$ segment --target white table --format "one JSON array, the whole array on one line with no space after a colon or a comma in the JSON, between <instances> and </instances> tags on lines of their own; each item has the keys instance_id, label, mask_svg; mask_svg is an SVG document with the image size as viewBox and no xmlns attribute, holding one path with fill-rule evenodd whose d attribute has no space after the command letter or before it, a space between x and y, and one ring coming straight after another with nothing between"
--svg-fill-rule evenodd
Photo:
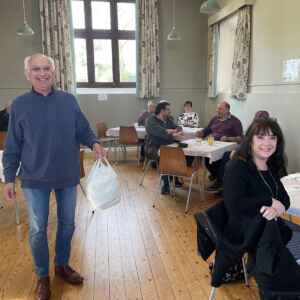
<instances>
[{"instance_id":1,"label":"white table","mask_svg":"<svg viewBox=\"0 0 300 300\"><path fill-rule=\"evenodd\" d=\"M196 138L196 139L185 140L184 143L188 144L188 147L184 148L183 147L183 151L186 156L193 156L198 159L198 164L199 162L200 157L209 158L209 163L222 159L225 152L231 151L236 149L238 143L230 142L214 141L213 145L209 145L206 140ZM205 178L206 174L203 171L203 177L201 181L200 188L201 193L202 191L202 198L205 199ZM204 171L206 168L205 163L205 159L202 159L202 165ZM178 146L175 143L169 146Z\"/></svg>"},{"instance_id":2,"label":"white table","mask_svg":"<svg viewBox=\"0 0 300 300\"><path fill-rule=\"evenodd\" d=\"M190 140L185 140L184 143L188 144L188 148L183 148L185 155L199 157L204 157L209 158L209 162L211 163L215 161L220 160L223 156L225 152L231 151L236 149L237 145L237 143L231 142L227 142L215 141L212 145L208 145L207 141L206 140L196 139L188 139Z\"/></svg>"},{"instance_id":3,"label":"white table","mask_svg":"<svg viewBox=\"0 0 300 300\"><path fill-rule=\"evenodd\" d=\"M291 174L282 178L281 180L290 198L290 208L288 209L287 213L291 215L300 217L300 173L294 173L296 174Z\"/></svg>"},{"instance_id":4,"label":"white table","mask_svg":"<svg viewBox=\"0 0 300 300\"><path fill-rule=\"evenodd\" d=\"M198 128L182 127L183 129L183 136L179 139L181 140L190 139L195 137L196 132L201 130L204 128ZM146 135L146 130L144 126L135 126L137 133L139 139L144 139ZM120 127L116 127L112 128L109 128L106 133L108 135L106 136L118 137L119 135Z\"/></svg>"}]
</instances>

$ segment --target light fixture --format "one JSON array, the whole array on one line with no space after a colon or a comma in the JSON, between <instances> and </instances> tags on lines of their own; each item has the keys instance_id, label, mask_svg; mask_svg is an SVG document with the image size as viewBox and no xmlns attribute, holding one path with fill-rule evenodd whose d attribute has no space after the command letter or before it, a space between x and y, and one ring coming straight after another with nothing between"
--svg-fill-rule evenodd
<instances>
[{"instance_id":1,"label":"light fixture","mask_svg":"<svg viewBox=\"0 0 300 300\"><path fill-rule=\"evenodd\" d=\"M220 9L220 7L217 0L208 0L203 2L200 8L200 13L207 14L213 14L219 11Z\"/></svg>"},{"instance_id":2,"label":"light fixture","mask_svg":"<svg viewBox=\"0 0 300 300\"><path fill-rule=\"evenodd\" d=\"M176 28L175 13L175 0L172 0L172 28L167 37L168 40L181 40L181 37Z\"/></svg>"},{"instance_id":3,"label":"light fixture","mask_svg":"<svg viewBox=\"0 0 300 300\"><path fill-rule=\"evenodd\" d=\"M17 31L17 35L22 36L30 36L34 34L34 32L32 28L28 25L26 17L26 13L25 0L22 0L23 4L23 17L24 19L23 26L18 29Z\"/></svg>"}]
</instances>

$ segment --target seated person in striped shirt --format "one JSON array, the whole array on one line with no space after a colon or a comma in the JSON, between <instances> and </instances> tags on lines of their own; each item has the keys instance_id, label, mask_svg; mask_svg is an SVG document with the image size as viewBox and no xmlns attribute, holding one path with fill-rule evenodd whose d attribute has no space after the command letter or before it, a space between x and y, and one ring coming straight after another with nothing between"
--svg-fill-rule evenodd
<instances>
[{"instance_id":1,"label":"seated person in striped shirt","mask_svg":"<svg viewBox=\"0 0 300 300\"><path fill-rule=\"evenodd\" d=\"M179 126L190 127L197 128L199 125L199 117L198 113L194 112L193 111L192 106L192 102L190 101L186 101L184 104L184 113L181 113L178 117L178 122L177 122Z\"/></svg>"}]
</instances>

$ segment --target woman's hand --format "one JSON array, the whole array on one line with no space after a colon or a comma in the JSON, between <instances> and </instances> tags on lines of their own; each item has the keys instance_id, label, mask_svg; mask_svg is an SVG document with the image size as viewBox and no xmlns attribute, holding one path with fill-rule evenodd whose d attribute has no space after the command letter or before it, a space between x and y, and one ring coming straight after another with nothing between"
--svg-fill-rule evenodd
<instances>
[{"instance_id":1,"label":"woman's hand","mask_svg":"<svg viewBox=\"0 0 300 300\"><path fill-rule=\"evenodd\" d=\"M278 214L277 210L274 207L262 206L260 210L260 212L265 219L269 220L269 221L274 219L277 218Z\"/></svg>"},{"instance_id":2,"label":"woman's hand","mask_svg":"<svg viewBox=\"0 0 300 300\"><path fill-rule=\"evenodd\" d=\"M272 201L272 206L277 212L277 216L281 216L285 211L285 207L280 201L273 198Z\"/></svg>"}]
</instances>

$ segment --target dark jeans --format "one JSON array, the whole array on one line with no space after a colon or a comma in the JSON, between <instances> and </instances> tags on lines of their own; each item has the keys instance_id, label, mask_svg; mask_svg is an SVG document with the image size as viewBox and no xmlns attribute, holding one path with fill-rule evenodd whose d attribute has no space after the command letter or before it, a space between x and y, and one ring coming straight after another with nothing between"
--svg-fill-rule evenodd
<instances>
[{"instance_id":1,"label":"dark jeans","mask_svg":"<svg viewBox=\"0 0 300 300\"><path fill-rule=\"evenodd\" d=\"M222 185L225 172L225 168L227 163L230 159L230 153L232 152L226 152L221 159L210 164L208 158L205 158L205 165L208 170L212 176L214 176L217 180L218 183Z\"/></svg>"},{"instance_id":2,"label":"dark jeans","mask_svg":"<svg viewBox=\"0 0 300 300\"><path fill-rule=\"evenodd\" d=\"M145 159L145 144L143 139L139 139L140 149L140 159L143 160Z\"/></svg>"}]
</instances>

